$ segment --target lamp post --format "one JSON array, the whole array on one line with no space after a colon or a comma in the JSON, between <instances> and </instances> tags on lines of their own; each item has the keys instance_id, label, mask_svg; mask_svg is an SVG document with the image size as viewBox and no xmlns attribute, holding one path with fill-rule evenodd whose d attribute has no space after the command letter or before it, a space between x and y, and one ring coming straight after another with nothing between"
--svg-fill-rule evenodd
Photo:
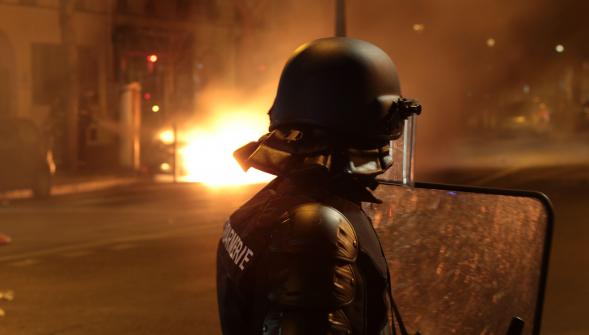
<instances>
[{"instance_id":1,"label":"lamp post","mask_svg":"<svg viewBox=\"0 0 589 335\"><path fill-rule=\"evenodd\" d=\"M347 34L346 27L345 4L345 0L336 0L336 6L335 29L335 36L338 37L345 37Z\"/></svg>"}]
</instances>

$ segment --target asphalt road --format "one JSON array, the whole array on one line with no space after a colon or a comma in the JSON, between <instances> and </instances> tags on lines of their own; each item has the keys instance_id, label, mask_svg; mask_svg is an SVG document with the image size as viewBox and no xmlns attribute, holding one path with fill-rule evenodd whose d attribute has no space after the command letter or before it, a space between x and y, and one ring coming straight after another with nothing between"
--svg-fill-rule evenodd
<instances>
[{"instance_id":1,"label":"asphalt road","mask_svg":"<svg viewBox=\"0 0 589 335\"><path fill-rule=\"evenodd\" d=\"M13 291L13 301L0 300L5 316L0 318L0 334L213 334L218 333L217 311L214 286L214 265L216 241L225 218L256 189L213 191L199 185L138 184L105 191L58 197L42 202L30 200L7 203L0 210L0 231L12 237L12 243L0 248L0 292Z\"/></svg>"},{"instance_id":2,"label":"asphalt road","mask_svg":"<svg viewBox=\"0 0 589 335\"><path fill-rule=\"evenodd\" d=\"M97 192L61 196L45 201L23 200L3 203L0 209L0 232L12 236L13 243L0 247L0 291L5 299L0 299L0 309L6 314L0 317L0 334L20 335L97 334L219 334L214 285L214 264L216 241L225 218L260 186L213 191L202 186L141 183ZM589 334L589 321L586 317L589 298L589 227L586 223L589 216L589 174L584 166L552 169L493 171L449 171L423 177L427 180L533 189L546 192L553 200L557 214L557 220L546 301L543 334Z\"/></svg>"}]
</instances>

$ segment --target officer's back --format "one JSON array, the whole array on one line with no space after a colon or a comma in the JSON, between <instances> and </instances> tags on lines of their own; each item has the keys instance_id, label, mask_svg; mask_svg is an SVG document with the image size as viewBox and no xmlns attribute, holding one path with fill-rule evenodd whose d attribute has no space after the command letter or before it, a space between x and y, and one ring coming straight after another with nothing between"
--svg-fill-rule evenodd
<instances>
[{"instance_id":1,"label":"officer's back","mask_svg":"<svg viewBox=\"0 0 589 335\"><path fill-rule=\"evenodd\" d=\"M375 177L393 165L389 141L400 136L404 119L413 113L419 113L421 107L413 101L401 98L399 82L393 62L381 49L367 42L346 38L325 38L301 46L288 61L281 75L276 98L270 112L270 133L236 151L235 156L245 169L252 167L276 175L276 179L233 214L226 223L218 248L217 275L219 313L224 334L377 334L391 329L387 322L391 303L387 265L377 237L368 218L361 209L361 202L378 202L368 190L376 184Z\"/></svg>"}]
</instances>

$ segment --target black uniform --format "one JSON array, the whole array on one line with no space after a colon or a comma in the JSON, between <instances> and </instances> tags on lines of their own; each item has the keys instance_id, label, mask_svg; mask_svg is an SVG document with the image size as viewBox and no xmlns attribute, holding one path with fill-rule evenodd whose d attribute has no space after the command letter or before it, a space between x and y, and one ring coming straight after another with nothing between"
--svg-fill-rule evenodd
<instances>
[{"instance_id":1,"label":"black uniform","mask_svg":"<svg viewBox=\"0 0 589 335\"><path fill-rule=\"evenodd\" d=\"M387 289L388 285L387 266L377 237L369 220L360 207L360 201L378 201L364 188L349 176L337 179L315 179L277 178L232 215L226 223L218 249L217 273L218 299L223 334L377 334L387 326Z\"/></svg>"},{"instance_id":2,"label":"black uniform","mask_svg":"<svg viewBox=\"0 0 589 335\"><path fill-rule=\"evenodd\" d=\"M394 306L388 290L387 265L377 237L368 218L361 209L361 202L378 202L365 187L374 182L374 177L392 166L392 158L389 142L400 136L405 118L420 112L421 106L415 101L402 98L395 66L387 54L376 46L364 41L346 38L327 38L311 42L298 48L283 69L274 103L270 110L270 132L255 142L245 145L234 154L244 169L253 167L279 177L231 216L227 222L218 249L217 288L221 323L224 335L247 334L320 335L331 334L377 334L389 328L388 305Z\"/></svg>"}]
</instances>

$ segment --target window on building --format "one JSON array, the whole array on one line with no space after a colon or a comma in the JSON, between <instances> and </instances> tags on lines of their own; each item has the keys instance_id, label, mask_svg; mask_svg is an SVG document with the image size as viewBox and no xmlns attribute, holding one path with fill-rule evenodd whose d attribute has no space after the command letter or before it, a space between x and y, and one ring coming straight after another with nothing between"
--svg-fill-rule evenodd
<instances>
[{"instance_id":1,"label":"window on building","mask_svg":"<svg viewBox=\"0 0 589 335\"><path fill-rule=\"evenodd\" d=\"M60 96L65 86L65 82L67 73L66 71L67 65L65 61L65 50L62 45L54 44L32 44L32 75L33 101L35 104L48 105L52 103L56 98Z\"/></svg>"},{"instance_id":2,"label":"window on building","mask_svg":"<svg viewBox=\"0 0 589 335\"><path fill-rule=\"evenodd\" d=\"M10 115L16 112L12 110L11 102L12 98L11 81L11 74L9 69L4 67L0 66L0 115Z\"/></svg>"},{"instance_id":3,"label":"window on building","mask_svg":"<svg viewBox=\"0 0 589 335\"><path fill-rule=\"evenodd\" d=\"M80 94L84 94L90 92L97 94L98 90L99 66L97 56L98 52L95 48L87 47L78 47L78 78Z\"/></svg>"},{"instance_id":4,"label":"window on building","mask_svg":"<svg viewBox=\"0 0 589 335\"><path fill-rule=\"evenodd\" d=\"M39 0L20 0L20 4L25 5L37 5L38 1Z\"/></svg>"},{"instance_id":5,"label":"window on building","mask_svg":"<svg viewBox=\"0 0 589 335\"><path fill-rule=\"evenodd\" d=\"M54 44L32 44L32 73L33 103L40 105L50 105L63 96L66 80L68 64L65 59L65 50L62 45ZM98 65L96 53L95 49L84 47L78 47L78 78L79 90L82 92L90 91L97 92L98 72Z\"/></svg>"},{"instance_id":6,"label":"window on building","mask_svg":"<svg viewBox=\"0 0 589 335\"><path fill-rule=\"evenodd\" d=\"M220 14L219 1L217 0L211 0L207 1L203 0L198 0L198 2L204 5L205 9L206 17L211 20L215 20L219 18Z\"/></svg>"},{"instance_id":7,"label":"window on building","mask_svg":"<svg viewBox=\"0 0 589 335\"><path fill-rule=\"evenodd\" d=\"M117 12L121 14L127 14L129 10L129 7L128 0L118 0L117 3Z\"/></svg>"},{"instance_id":8,"label":"window on building","mask_svg":"<svg viewBox=\"0 0 589 335\"><path fill-rule=\"evenodd\" d=\"M176 14L177 18L182 19L190 19L194 17L195 1L193 0L177 0L176 5Z\"/></svg>"},{"instance_id":9,"label":"window on building","mask_svg":"<svg viewBox=\"0 0 589 335\"><path fill-rule=\"evenodd\" d=\"M150 16L157 16L156 7L156 1L154 0L146 0L144 4L145 8L145 13Z\"/></svg>"}]
</instances>

